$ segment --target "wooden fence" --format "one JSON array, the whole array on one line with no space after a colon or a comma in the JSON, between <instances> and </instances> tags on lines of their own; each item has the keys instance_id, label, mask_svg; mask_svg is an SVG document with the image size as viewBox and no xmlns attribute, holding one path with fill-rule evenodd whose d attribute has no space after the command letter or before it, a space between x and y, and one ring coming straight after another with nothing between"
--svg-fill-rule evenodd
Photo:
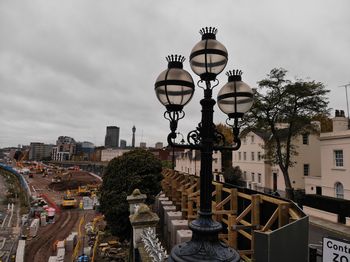
<instances>
[{"instance_id":1,"label":"wooden fence","mask_svg":"<svg viewBox=\"0 0 350 262\"><path fill-rule=\"evenodd\" d=\"M258 192L241 188L236 188L226 184L213 181L212 203L213 219L222 223L223 227L223 232L218 236L221 240L231 247L237 250L245 261L254 261L254 231L267 232L271 232L305 216L294 203L280 198L274 197ZM191 221L197 217L197 210L199 210L200 197L199 186L199 177L194 176L181 173L171 170L163 170L164 178L162 182L163 191L169 199L173 201L178 210L182 211L183 217Z\"/></svg>"}]
</instances>

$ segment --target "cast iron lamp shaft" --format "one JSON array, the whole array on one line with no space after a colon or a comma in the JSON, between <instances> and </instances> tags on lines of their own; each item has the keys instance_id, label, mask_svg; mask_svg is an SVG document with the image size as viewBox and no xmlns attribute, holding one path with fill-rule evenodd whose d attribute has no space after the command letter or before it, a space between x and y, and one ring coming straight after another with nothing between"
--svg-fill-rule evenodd
<instances>
[{"instance_id":1,"label":"cast iron lamp shaft","mask_svg":"<svg viewBox=\"0 0 350 262\"><path fill-rule=\"evenodd\" d=\"M213 188L212 181L213 179L212 166L214 146L214 140L215 126L213 122L213 117L215 101L212 97L211 81L206 81L206 87L204 90L204 97L200 102L202 109L201 121L199 128L200 143L195 147L201 151L200 191L200 209L196 220L190 222L189 227L193 233L191 241L180 244L174 247L168 262L203 261L238 262L240 259L239 254L233 249L225 245L219 240L218 235L222 228L222 224L212 219L212 194ZM176 133L172 132L168 137L168 141L172 142L170 137L176 138ZM182 145L183 149L185 147L193 149L193 145ZM177 143L171 145L177 147Z\"/></svg>"},{"instance_id":2,"label":"cast iron lamp shaft","mask_svg":"<svg viewBox=\"0 0 350 262\"><path fill-rule=\"evenodd\" d=\"M200 148L201 156L200 184L200 215L211 216L212 208L211 200L212 192L212 183L213 177L212 170L213 152L214 140L213 142L214 130L213 115L214 111L213 108L216 103L214 99L212 99L212 91L210 82L206 80L206 88L204 91L204 98L200 102L202 106L202 113L200 133L202 143Z\"/></svg>"}]
</instances>

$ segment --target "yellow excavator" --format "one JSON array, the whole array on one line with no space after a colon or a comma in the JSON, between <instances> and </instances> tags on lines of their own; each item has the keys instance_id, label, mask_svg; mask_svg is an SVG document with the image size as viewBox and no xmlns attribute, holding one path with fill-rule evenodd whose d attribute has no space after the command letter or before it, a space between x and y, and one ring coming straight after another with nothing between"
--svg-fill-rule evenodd
<instances>
[{"instance_id":1,"label":"yellow excavator","mask_svg":"<svg viewBox=\"0 0 350 262\"><path fill-rule=\"evenodd\" d=\"M51 182L54 183L58 183L63 181L67 181L69 183L72 177L72 174L70 172L66 172L62 173L62 171L57 171L55 175L52 177Z\"/></svg>"},{"instance_id":2,"label":"yellow excavator","mask_svg":"<svg viewBox=\"0 0 350 262\"><path fill-rule=\"evenodd\" d=\"M62 208L73 208L77 207L77 200L74 198L69 190L67 190L66 193L63 198L62 204Z\"/></svg>"},{"instance_id":3,"label":"yellow excavator","mask_svg":"<svg viewBox=\"0 0 350 262\"><path fill-rule=\"evenodd\" d=\"M78 189L78 195L81 196L90 196L91 194L91 193L87 186L79 186Z\"/></svg>"}]
</instances>

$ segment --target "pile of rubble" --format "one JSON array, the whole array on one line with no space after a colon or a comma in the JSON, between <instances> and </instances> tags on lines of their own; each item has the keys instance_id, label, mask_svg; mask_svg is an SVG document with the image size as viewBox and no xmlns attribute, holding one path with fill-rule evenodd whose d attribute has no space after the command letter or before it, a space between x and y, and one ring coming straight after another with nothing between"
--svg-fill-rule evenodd
<instances>
[{"instance_id":1,"label":"pile of rubble","mask_svg":"<svg viewBox=\"0 0 350 262\"><path fill-rule=\"evenodd\" d=\"M100 185L101 181L87 172L83 171L69 171L68 173L64 173L64 174L53 177L52 182L47 186L51 189L57 191L63 191L76 189L80 186L92 185L93 184Z\"/></svg>"},{"instance_id":2,"label":"pile of rubble","mask_svg":"<svg viewBox=\"0 0 350 262\"><path fill-rule=\"evenodd\" d=\"M128 261L129 248L129 244L127 241L121 242L117 240L109 240L111 241L104 242L99 244L98 248L98 252L100 260L98 261L112 261L121 262Z\"/></svg>"}]
</instances>

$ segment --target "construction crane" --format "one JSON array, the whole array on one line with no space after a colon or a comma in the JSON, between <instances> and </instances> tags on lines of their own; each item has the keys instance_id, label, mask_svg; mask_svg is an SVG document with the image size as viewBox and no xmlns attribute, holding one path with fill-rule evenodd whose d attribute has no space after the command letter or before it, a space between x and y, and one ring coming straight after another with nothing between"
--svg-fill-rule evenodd
<instances>
[{"instance_id":1,"label":"construction crane","mask_svg":"<svg viewBox=\"0 0 350 262\"><path fill-rule=\"evenodd\" d=\"M16 162L17 167L22 168L24 168L23 163L24 160L28 160L28 158L29 150L25 150L24 153L21 152L17 160L15 160Z\"/></svg>"}]
</instances>

